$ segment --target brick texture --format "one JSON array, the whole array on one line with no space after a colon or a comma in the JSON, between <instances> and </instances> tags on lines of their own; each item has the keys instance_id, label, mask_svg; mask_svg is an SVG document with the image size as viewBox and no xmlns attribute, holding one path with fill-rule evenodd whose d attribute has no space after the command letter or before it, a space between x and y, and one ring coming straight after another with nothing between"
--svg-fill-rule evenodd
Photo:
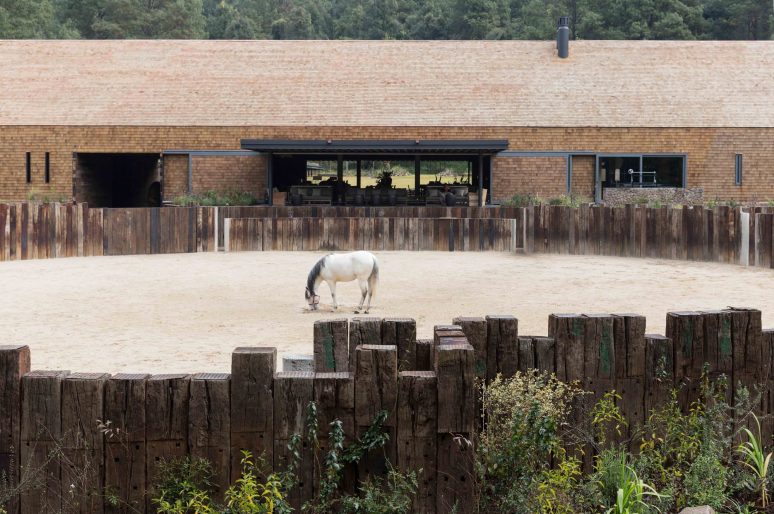
<instances>
[{"instance_id":1,"label":"brick texture","mask_svg":"<svg viewBox=\"0 0 774 514\"><path fill-rule=\"evenodd\" d=\"M261 155L252 156L197 156L192 159L193 183L194 192L202 192L210 190L242 192L250 192L260 200L264 198L266 191L266 157Z\"/></svg>"},{"instance_id":2,"label":"brick texture","mask_svg":"<svg viewBox=\"0 0 774 514\"><path fill-rule=\"evenodd\" d=\"M88 152L160 153L167 149L238 150L242 138L320 139L506 139L510 141L510 150L527 151L587 151L603 153L679 153L687 155L687 187L704 189L705 198L748 200L774 199L774 128L590 128L420 127L150 127L124 126L102 127L24 126L0 126L0 201L23 200L31 193L70 198L73 193L73 153ZM493 198L500 199L515 192L539 192L547 197L566 192L566 169L563 158L552 158L549 172L530 178L519 176L524 172L495 157L493 161ZM165 196L184 190L187 179L187 157L165 158ZM742 186L734 186L734 156L737 152L744 154L744 178ZM25 152L32 152L32 184L25 183ZM44 184L44 152L51 153L51 183ZM262 172L236 171L246 182L255 177L258 181ZM574 188L584 188L580 170L574 164ZM518 190L522 187L539 187L538 191ZM256 182L255 192L266 187ZM213 164L213 169L223 166ZM214 187L218 182L209 182Z\"/></svg>"},{"instance_id":3,"label":"brick texture","mask_svg":"<svg viewBox=\"0 0 774 514\"><path fill-rule=\"evenodd\" d=\"M493 160L492 181L492 199L496 202L504 201L516 194L532 193L542 197L555 197L566 193L567 166L565 157L501 157Z\"/></svg>"},{"instance_id":4,"label":"brick texture","mask_svg":"<svg viewBox=\"0 0 774 514\"><path fill-rule=\"evenodd\" d=\"M582 198L594 198L595 190L594 192L595 156L572 156L572 183L571 192L575 195Z\"/></svg>"}]
</instances>

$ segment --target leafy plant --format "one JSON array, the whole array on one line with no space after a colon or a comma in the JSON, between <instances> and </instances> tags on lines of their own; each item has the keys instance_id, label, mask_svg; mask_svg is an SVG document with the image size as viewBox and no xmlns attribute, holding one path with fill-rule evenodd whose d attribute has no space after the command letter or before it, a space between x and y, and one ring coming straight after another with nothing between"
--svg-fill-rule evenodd
<instances>
[{"instance_id":1,"label":"leafy plant","mask_svg":"<svg viewBox=\"0 0 774 514\"><path fill-rule=\"evenodd\" d=\"M592 424L596 430L596 441L600 447L604 447L608 439L611 434L621 437L623 429L628 428L628 423L621 411L616 405L616 401L620 401L623 398L613 390L605 393L601 399L595 404L592 410Z\"/></svg>"},{"instance_id":2,"label":"leafy plant","mask_svg":"<svg viewBox=\"0 0 774 514\"><path fill-rule=\"evenodd\" d=\"M411 512L412 498L417 493L418 485L416 473L412 472L405 474L399 472L390 466L389 467L386 479L374 478L370 479L363 484L358 495L348 495L343 497L340 502L340 512L347 514L407 514Z\"/></svg>"},{"instance_id":3,"label":"leafy plant","mask_svg":"<svg viewBox=\"0 0 774 514\"><path fill-rule=\"evenodd\" d=\"M578 197L574 195L561 195L561 196L549 199L548 204L550 205L571 207L575 208L579 207L585 203L588 203L592 200Z\"/></svg>"},{"instance_id":4,"label":"leafy plant","mask_svg":"<svg viewBox=\"0 0 774 514\"><path fill-rule=\"evenodd\" d=\"M530 206L541 205L545 203L543 199L537 195L530 193L524 194L514 194L511 198L504 201L503 205L511 207L526 207Z\"/></svg>"},{"instance_id":5,"label":"leafy plant","mask_svg":"<svg viewBox=\"0 0 774 514\"><path fill-rule=\"evenodd\" d=\"M573 503L572 494L578 485L582 474L580 460L574 457L564 457L556 467L546 471L540 481L537 494L537 503L541 514L573 514L577 511Z\"/></svg>"},{"instance_id":6,"label":"leafy plant","mask_svg":"<svg viewBox=\"0 0 774 514\"><path fill-rule=\"evenodd\" d=\"M638 477L634 469L627 464L626 454L620 454L619 464L620 468L618 473L619 479L614 505L606 511L609 514L638 514L648 512L652 508L644 501L649 497L659 498L663 496L652 487Z\"/></svg>"},{"instance_id":7,"label":"leafy plant","mask_svg":"<svg viewBox=\"0 0 774 514\"><path fill-rule=\"evenodd\" d=\"M743 464L746 466L754 473L756 480L754 488L758 491L761 507L767 508L769 504L768 491L770 480L769 469L772 456L771 452L765 453L761 438L761 431L760 422L756 415L752 414L757 427L757 436L751 432L748 428L744 428L742 432L746 435L747 441L739 445L738 452L744 457Z\"/></svg>"},{"instance_id":8,"label":"leafy plant","mask_svg":"<svg viewBox=\"0 0 774 514\"><path fill-rule=\"evenodd\" d=\"M248 192L228 191L207 191L200 194L189 194L179 196L173 199L172 204L179 206L231 206L254 205L258 203L258 199L253 194Z\"/></svg>"},{"instance_id":9,"label":"leafy plant","mask_svg":"<svg viewBox=\"0 0 774 514\"><path fill-rule=\"evenodd\" d=\"M564 454L559 431L566 426L572 403L582 392L574 386L566 384L549 374L533 371L518 373L508 379L497 376L489 386L482 389L482 404L483 428L479 434L476 452L476 467L480 509L484 512L534 512L538 498L539 485L545 480L550 469L552 458L561 459ZM547 499L549 495L544 486L543 497Z\"/></svg>"},{"instance_id":10,"label":"leafy plant","mask_svg":"<svg viewBox=\"0 0 774 514\"><path fill-rule=\"evenodd\" d=\"M171 460L162 460L159 464L154 482L157 490L157 497L153 499L161 514L185 514L189 512L194 513L208 514L211 502L210 497L213 488L212 484L213 472L210 463L205 459L188 456Z\"/></svg>"}]
</instances>

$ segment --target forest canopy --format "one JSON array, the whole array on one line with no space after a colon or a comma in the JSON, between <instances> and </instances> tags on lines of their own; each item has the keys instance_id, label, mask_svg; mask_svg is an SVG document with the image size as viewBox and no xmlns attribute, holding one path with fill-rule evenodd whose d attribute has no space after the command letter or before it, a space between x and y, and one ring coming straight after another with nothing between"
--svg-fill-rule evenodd
<instances>
[{"instance_id":1,"label":"forest canopy","mask_svg":"<svg viewBox=\"0 0 774 514\"><path fill-rule=\"evenodd\" d=\"M774 39L774 0L0 0L0 38L143 39L492 39L553 39L557 17L570 16L573 37L577 39L628 39L739 40Z\"/></svg>"}]
</instances>

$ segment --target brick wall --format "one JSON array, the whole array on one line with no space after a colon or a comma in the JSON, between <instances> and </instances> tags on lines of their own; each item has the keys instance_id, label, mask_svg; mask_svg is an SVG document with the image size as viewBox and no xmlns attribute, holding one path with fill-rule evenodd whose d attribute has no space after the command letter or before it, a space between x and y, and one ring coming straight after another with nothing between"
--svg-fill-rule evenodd
<instances>
[{"instance_id":1,"label":"brick wall","mask_svg":"<svg viewBox=\"0 0 774 514\"><path fill-rule=\"evenodd\" d=\"M163 196L164 200L172 200L176 197L187 193L188 171L188 155L179 155L165 155L163 159Z\"/></svg>"},{"instance_id":2,"label":"brick wall","mask_svg":"<svg viewBox=\"0 0 774 514\"><path fill-rule=\"evenodd\" d=\"M0 126L0 201L25 199L29 193L72 197L73 152L121 152L158 153L170 149L195 149L228 150L239 149L241 138L344 139L348 138L377 139L509 139L511 151L592 151L602 153L687 153L688 187L702 187L706 198L753 200L774 199L774 128L704 128L617 128L395 127L77 127ZM563 194L566 186L563 166L538 179L546 194ZM742 187L734 186L734 157L736 153L744 153L744 181ZM173 171L165 170L167 191L180 190L178 165L174 164ZM45 184L43 178L44 152L51 152L51 184ZM25 152L32 153L32 184L25 184L24 164ZM493 197L500 198L508 194L508 190L498 191L497 166L509 171L494 160ZM516 188L518 182L504 182L504 187Z\"/></svg>"},{"instance_id":3,"label":"brick wall","mask_svg":"<svg viewBox=\"0 0 774 514\"><path fill-rule=\"evenodd\" d=\"M211 190L215 191L248 192L256 196L259 200L263 200L266 193L267 182L266 167L266 157L261 155L251 156L196 156L192 158L193 188L195 194Z\"/></svg>"},{"instance_id":4,"label":"brick wall","mask_svg":"<svg viewBox=\"0 0 774 514\"><path fill-rule=\"evenodd\" d=\"M504 201L516 194L524 194L529 193L547 198L559 196L566 193L566 178L567 166L565 157L499 157L492 160L492 192L491 197L494 202Z\"/></svg>"},{"instance_id":5,"label":"brick wall","mask_svg":"<svg viewBox=\"0 0 774 514\"><path fill-rule=\"evenodd\" d=\"M595 182L594 180L596 156L572 156L572 183L571 192L578 197L593 199L595 192Z\"/></svg>"}]
</instances>

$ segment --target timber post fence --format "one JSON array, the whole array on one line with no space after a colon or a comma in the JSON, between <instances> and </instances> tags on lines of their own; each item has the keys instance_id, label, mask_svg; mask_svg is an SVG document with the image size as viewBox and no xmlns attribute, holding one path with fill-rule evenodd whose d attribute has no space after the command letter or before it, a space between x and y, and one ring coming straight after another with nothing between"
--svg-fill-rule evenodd
<instances>
[{"instance_id":1,"label":"timber post fence","mask_svg":"<svg viewBox=\"0 0 774 514\"><path fill-rule=\"evenodd\" d=\"M459 512L472 512L475 432L480 423L476 381L536 369L552 373L562 380L575 382L598 398L613 388L621 396L617 403L628 422L629 436L644 423L649 411L670 399L672 388L678 388L678 402L684 410L699 398L701 373L706 368L710 378L728 377L728 401L733 402L742 387L763 393L754 409L763 419L763 439L770 443L774 432L774 359L774 330L761 329L761 312L754 309L668 312L665 335L645 334L646 318L636 314L552 314L548 320L548 336L520 335L516 316L456 317L450 325L436 325L432 339L419 339L412 318L365 318L319 320L313 325L315 372L277 372L275 347L237 348L233 353L230 373L132 374L79 373L31 370L29 346L0 346L0 466L14 484L27 483L23 491L8 504L9 514L39 514L67 507L79 512L154 512L152 481L161 460L190 455L208 458L213 463L215 496L219 499L239 474L242 449L261 455L278 470L289 461L288 444L294 434L305 434L305 407L315 401L321 428L338 418L349 442L364 432L380 409L389 412L383 428L391 436L384 449L370 453L356 466L345 470L343 488L350 492L366 478L385 475L388 461L403 471L423 470L413 512L446 514L456 504ZM298 484L289 494L295 507L314 496L319 475L309 448L302 448ZM327 448L327 436L321 435L321 448Z\"/></svg>"}]
</instances>

